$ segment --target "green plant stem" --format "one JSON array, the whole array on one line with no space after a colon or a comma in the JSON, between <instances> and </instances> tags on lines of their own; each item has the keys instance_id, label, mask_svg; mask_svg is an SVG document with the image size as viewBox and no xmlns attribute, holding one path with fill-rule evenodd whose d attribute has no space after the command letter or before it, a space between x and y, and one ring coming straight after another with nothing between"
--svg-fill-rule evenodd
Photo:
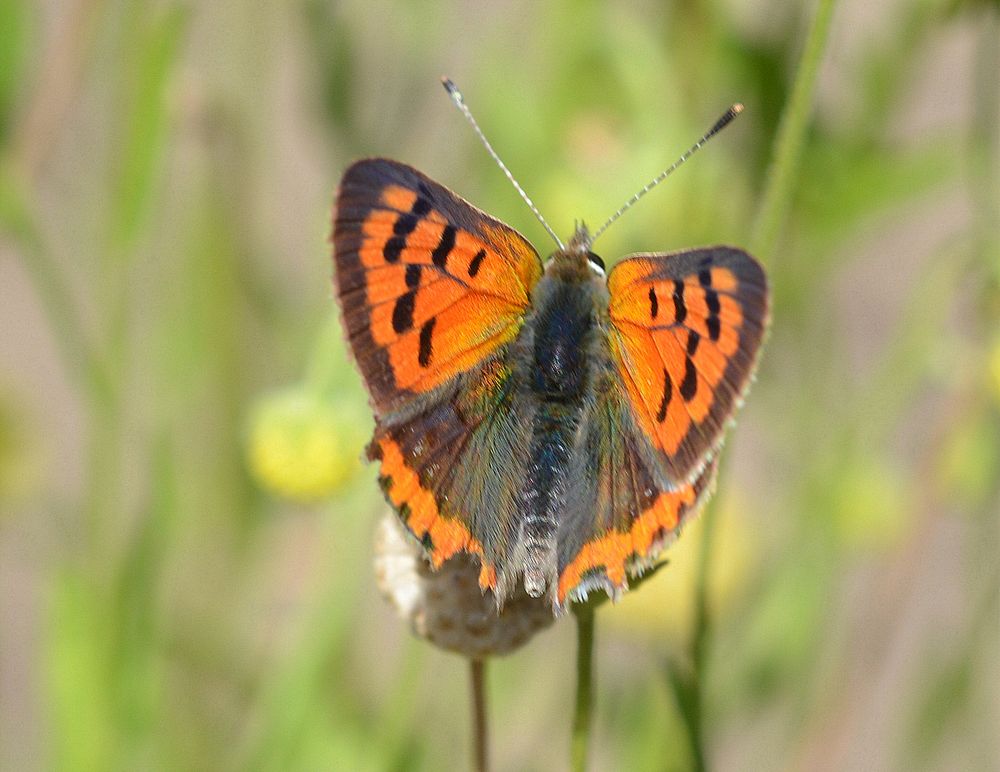
<instances>
[{"instance_id":1,"label":"green plant stem","mask_svg":"<svg viewBox=\"0 0 1000 772\"><path fill-rule=\"evenodd\" d=\"M710 570L715 529L717 518L718 498L713 498L706 507L702 515L703 534L699 549L699 555L696 576L694 612L694 626L691 644L692 661L699 673L704 664L711 623L708 598Z\"/></svg>"},{"instance_id":2,"label":"green plant stem","mask_svg":"<svg viewBox=\"0 0 1000 772\"><path fill-rule=\"evenodd\" d=\"M697 667L690 663L684 670L678 665L672 665L668 671L668 678L674 694L687 737L690 756L691 768L695 772L703 772L706 768L702 727L701 675Z\"/></svg>"},{"instance_id":3,"label":"green plant stem","mask_svg":"<svg viewBox=\"0 0 1000 772\"><path fill-rule=\"evenodd\" d=\"M571 751L571 769L575 772L583 772L587 767L590 731L592 723L593 705L592 691L593 673L594 621L594 609L585 603L573 607L577 623L577 688L572 732Z\"/></svg>"},{"instance_id":4,"label":"green plant stem","mask_svg":"<svg viewBox=\"0 0 1000 772\"><path fill-rule=\"evenodd\" d=\"M752 247L766 262L772 258L788 210L796 179L809 118L811 114L817 77L828 39L835 0L819 0L805 45L791 96L783 112L776 139L771 165L769 169L763 198L757 215Z\"/></svg>"},{"instance_id":5,"label":"green plant stem","mask_svg":"<svg viewBox=\"0 0 1000 772\"><path fill-rule=\"evenodd\" d=\"M996 281L1000 279L1000 171L1000 98L996 84L996 74L1000 65L1000 49L997 45L997 37L1000 33L1000 9L984 8L979 41L976 50L974 75L971 156L968 161L972 198L975 204L975 223L978 257L984 260L988 270L992 271Z\"/></svg>"},{"instance_id":6,"label":"green plant stem","mask_svg":"<svg viewBox=\"0 0 1000 772\"><path fill-rule=\"evenodd\" d=\"M705 666L705 659L711 624L708 596L712 546L717 516L717 499L713 499L706 507L702 515L703 531L697 567L694 606L694 620L691 644L692 677L690 685L690 697L686 718L693 763L696 770L705 770L705 747L703 729L703 677Z\"/></svg>"},{"instance_id":7,"label":"green plant stem","mask_svg":"<svg viewBox=\"0 0 1000 772\"><path fill-rule=\"evenodd\" d=\"M489 755L488 722L485 694L485 672L486 664L484 659L470 659L470 679L472 695L473 729L473 755L474 769L478 772L487 772L489 768Z\"/></svg>"},{"instance_id":8,"label":"green plant stem","mask_svg":"<svg viewBox=\"0 0 1000 772\"><path fill-rule=\"evenodd\" d=\"M702 537L699 546L695 580L692 632L688 655L684 661L668 661L667 674L687 735L692 769L699 771L707 769L703 726L704 676L706 665L706 656L711 630L711 618L709 604L709 585L714 536L716 530L718 499L712 498L701 515L702 527Z\"/></svg>"}]
</instances>

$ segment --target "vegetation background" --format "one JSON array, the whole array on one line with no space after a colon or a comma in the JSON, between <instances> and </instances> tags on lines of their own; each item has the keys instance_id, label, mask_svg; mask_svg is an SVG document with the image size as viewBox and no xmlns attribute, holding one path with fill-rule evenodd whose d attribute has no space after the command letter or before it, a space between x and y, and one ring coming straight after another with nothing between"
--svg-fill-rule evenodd
<instances>
[{"instance_id":1,"label":"vegetation background","mask_svg":"<svg viewBox=\"0 0 1000 772\"><path fill-rule=\"evenodd\" d=\"M724 242L751 246L769 269L774 289L773 328L756 384L726 451L706 565L709 617L700 676L706 760L715 769L1000 769L1000 575L1000 5L950 0L587 2L222 2L93 0L0 0L0 767L7 769L462 769L468 756L467 680L463 661L414 639L374 589L370 539L382 505L372 470L356 462L371 425L364 393L343 349L330 289L329 208L340 172L358 156L385 155L412 163L524 232L544 253L550 244L440 89L438 77L452 75L505 160L560 234L578 217L596 224L690 144L734 100L747 104L742 118L611 230L599 246L609 262L626 253ZM689 667L702 518L670 552L671 565L621 603L598 612L593 769L687 769L693 762L671 675ZM565 769L573 698L573 625L563 620L489 671L494 760L499 769ZM795 83L804 83L798 125L774 183L775 141Z\"/></svg>"}]
</instances>

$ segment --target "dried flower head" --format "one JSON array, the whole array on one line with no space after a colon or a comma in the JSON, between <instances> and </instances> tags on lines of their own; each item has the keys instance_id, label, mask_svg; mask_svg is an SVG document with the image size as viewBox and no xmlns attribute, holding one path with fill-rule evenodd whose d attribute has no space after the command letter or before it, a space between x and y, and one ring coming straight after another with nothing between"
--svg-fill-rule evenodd
<instances>
[{"instance_id":1,"label":"dried flower head","mask_svg":"<svg viewBox=\"0 0 1000 772\"><path fill-rule=\"evenodd\" d=\"M394 605L401 617L409 622L415 634L442 648L476 659L511 653L525 643L537 632L548 627L555 621L547 599L528 597L521 588L508 597L499 615L492 594L481 590L478 582L480 569L477 559L467 554L456 555L435 571L424 556L420 546L402 527L391 512L378 523L375 544L375 566L377 585L384 596Z\"/></svg>"}]
</instances>

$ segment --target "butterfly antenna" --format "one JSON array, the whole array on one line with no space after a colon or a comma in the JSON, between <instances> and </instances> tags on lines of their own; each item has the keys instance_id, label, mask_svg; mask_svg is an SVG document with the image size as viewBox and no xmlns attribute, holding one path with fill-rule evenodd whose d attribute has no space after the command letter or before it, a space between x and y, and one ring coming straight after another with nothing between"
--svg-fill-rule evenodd
<instances>
[{"instance_id":1,"label":"butterfly antenna","mask_svg":"<svg viewBox=\"0 0 1000 772\"><path fill-rule=\"evenodd\" d=\"M459 90L449 78L443 76L442 83L452 100L469 122L487 151L517 191L523 200L561 250L565 248L563 244L556 234L546 221L529 197L500 158L482 131L465 102L464 98Z\"/></svg>"},{"instance_id":2,"label":"butterfly antenna","mask_svg":"<svg viewBox=\"0 0 1000 772\"><path fill-rule=\"evenodd\" d=\"M713 137L729 124L744 108L743 104L738 103L731 106L701 138L676 161L661 173L654 178L634 195L620 208L615 212L590 240L591 245L618 219L647 193L665 179L678 168Z\"/></svg>"}]
</instances>

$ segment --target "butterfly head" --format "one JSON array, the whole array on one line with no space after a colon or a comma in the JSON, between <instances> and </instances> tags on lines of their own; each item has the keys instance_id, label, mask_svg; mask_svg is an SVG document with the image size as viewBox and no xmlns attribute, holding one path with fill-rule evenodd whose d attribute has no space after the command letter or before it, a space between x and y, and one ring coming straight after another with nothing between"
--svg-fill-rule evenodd
<instances>
[{"instance_id":1,"label":"butterfly head","mask_svg":"<svg viewBox=\"0 0 1000 772\"><path fill-rule=\"evenodd\" d=\"M547 262L564 271L569 270L580 274L581 278L594 275L605 276L605 264L602 258L590 250L590 246L593 240L585 223L579 222L576 227L574 234L565 246L552 253Z\"/></svg>"}]
</instances>

